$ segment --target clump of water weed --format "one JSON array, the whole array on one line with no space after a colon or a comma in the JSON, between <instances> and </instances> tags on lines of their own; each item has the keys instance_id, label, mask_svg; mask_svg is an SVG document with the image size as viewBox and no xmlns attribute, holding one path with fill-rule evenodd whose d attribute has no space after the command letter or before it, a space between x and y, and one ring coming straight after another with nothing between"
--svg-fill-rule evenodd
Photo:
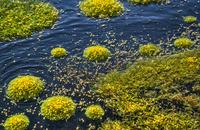
<instances>
[{"instance_id":1,"label":"clump of water weed","mask_svg":"<svg viewBox=\"0 0 200 130\"><path fill-rule=\"evenodd\" d=\"M197 17L193 16L185 16L184 18L183 16L183 21L186 23L193 23L197 21Z\"/></svg>"},{"instance_id":2,"label":"clump of water weed","mask_svg":"<svg viewBox=\"0 0 200 130\"><path fill-rule=\"evenodd\" d=\"M101 119L104 115L105 113L103 109L100 105L91 105L87 107L85 113L86 116L91 119Z\"/></svg>"},{"instance_id":3,"label":"clump of water weed","mask_svg":"<svg viewBox=\"0 0 200 130\"><path fill-rule=\"evenodd\" d=\"M179 38L178 38L174 41L174 45L179 48L186 48L191 47L194 43L191 39L183 37Z\"/></svg>"},{"instance_id":4,"label":"clump of water weed","mask_svg":"<svg viewBox=\"0 0 200 130\"><path fill-rule=\"evenodd\" d=\"M139 48L139 52L141 55L148 56L154 56L158 54L161 50L159 47L151 43L146 44L148 45L143 45Z\"/></svg>"},{"instance_id":5,"label":"clump of water weed","mask_svg":"<svg viewBox=\"0 0 200 130\"><path fill-rule=\"evenodd\" d=\"M65 48L57 47L58 48L53 48L51 51L51 55L54 57L59 58L67 56L68 53Z\"/></svg>"}]
</instances>

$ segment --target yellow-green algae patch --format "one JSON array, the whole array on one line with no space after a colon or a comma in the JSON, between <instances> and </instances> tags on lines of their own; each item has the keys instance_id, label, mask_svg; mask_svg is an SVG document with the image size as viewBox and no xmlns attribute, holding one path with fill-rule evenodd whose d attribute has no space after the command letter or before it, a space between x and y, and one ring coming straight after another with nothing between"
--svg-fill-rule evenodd
<instances>
[{"instance_id":1,"label":"yellow-green algae patch","mask_svg":"<svg viewBox=\"0 0 200 130\"><path fill-rule=\"evenodd\" d=\"M193 16L185 16L184 18L183 16L183 21L187 23L193 23L197 21L197 17Z\"/></svg>"},{"instance_id":2,"label":"yellow-green algae patch","mask_svg":"<svg viewBox=\"0 0 200 130\"><path fill-rule=\"evenodd\" d=\"M141 55L152 56L157 55L161 50L159 47L154 44L150 43L146 44L148 45L143 45L139 48L139 52Z\"/></svg>"},{"instance_id":3,"label":"yellow-green algae patch","mask_svg":"<svg viewBox=\"0 0 200 130\"><path fill-rule=\"evenodd\" d=\"M124 7L122 3L120 1L116 0L84 0L79 3L79 7L82 13L87 16L89 17L100 18L108 18L121 15L124 11Z\"/></svg>"},{"instance_id":4,"label":"yellow-green algae patch","mask_svg":"<svg viewBox=\"0 0 200 130\"><path fill-rule=\"evenodd\" d=\"M94 61L103 61L107 59L108 59L108 58L110 55L110 51L106 48L102 46L98 45L94 45L94 46L87 47L84 51L83 53L83 57L89 60Z\"/></svg>"},{"instance_id":5,"label":"yellow-green algae patch","mask_svg":"<svg viewBox=\"0 0 200 130\"><path fill-rule=\"evenodd\" d=\"M103 109L100 105L91 105L87 107L85 113L86 116L91 119L101 119L104 115L105 113Z\"/></svg>"},{"instance_id":6,"label":"yellow-green algae patch","mask_svg":"<svg viewBox=\"0 0 200 130\"><path fill-rule=\"evenodd\" d=\"M99 128L97 129L100 130L131 130L130 127L124 125L122 122L118 121L107 120L107 121L101 124L103 125Z\"/></svg>"},{"instance_id":7,"label":"yellow-green algae patch","mask_svg":"<svg viewBox=\"0 0 200 130\"><path fill-rule=\"evenodd\" d=\"M66 49L65 48L57 47L58 48L53 48L51 51L51 55L54 57L59 58L67 56L68 53Z\"/></svg>"},{"instance_id":8,"label":"yellow-green algae patch","mask_svg":"<svg viewBox=\"0 0 200 130\"><path fill-rule=\"evenodd\" d=\"M180 37L182 38L178 38L174 41L174 45L179 48L186 48L191 47L194 43L191 39L184 37Z\"/></svg>"},{"instance_id":9,"label":"yellow-green algae patch","mask_svg":"<svg viewBox=\"0 0 200 130\"><path fill-rule=\"evenodd\" d=\"M5 130L26 130L28 127L30 123L29 119L26 115L22 114L15 114L17 115L13 115L7 118L3 125Z\"/></svg>"},{"instance_id":10,"label":"yellow-green algae patch","mask_svg":"<svg viewBox=\"0 0 200 130\"><path fill-rule=\"evenodd\" d=\"M41 2L33 0L26 0L28 1L22 0L1 0L0 3L0 41L9 41L13 40L17 38L22 38L30 36L33 32L42 30L42 29L51 27L55 22L58 18L58 11L55 7L48 3Z\"/></svg>"},{"instance_id":11,"label":"yellow-green algae patch","mask_svg":"<svg viewBox=\"0 0 200 130\"><path fill-rule=\"evenodd\" d=\"M164 3L169 1L167 0L127 0L131 3L136 4L145 4L143 5L154 3Z\"/></svg>"},{"instance_id":12,"label":"yellow-green algae patch","mask_svg":"<svg viewBox=\"0 0 200 130\"><path fill-rule=\"evenodd\" d=\"M44 87L45 84L43 80L42 81L39 77L28 75L24 75L26 76L19 76L14 79L10 81L7 87L6 93L9 99L13 100L14 101L27 100L32 99L36 97L43 91Z\"/></svg>"},{"instance_id":13,"label":"yellow-green algae patch","mask_svg":"<svg viewBox=\"0 0 200 130\"><path fill-rule=\"evenodd\" d=\"M68 119L75 113L76 105L72 99L68 97L64 96L52 96L54 97L50 97L43 101L42 105L41 106L41 114L47 119L54 121Z\"/></svg>"},{"instance_id":14,"label":"yellow-green algae patch","mask_svg":"<svg viewBox=\"0 0 200 130\"><path fill-rule=\"evenodd\" d=\"M139 60L135 62L132 66L127 69L123 71L115 71L111 72L100 78L95 86L95 90L100 97L105 102L106 106L112 109L114 113L121 117L122 123L129 126L133 129L142 129L146 130L151 129L187 129L196 130L200 129L200 102L199 93L193 90L198 90L200 83L200 48L189 51L186 51L182 53L143 60Z\"/></svg>"}]
</instances>

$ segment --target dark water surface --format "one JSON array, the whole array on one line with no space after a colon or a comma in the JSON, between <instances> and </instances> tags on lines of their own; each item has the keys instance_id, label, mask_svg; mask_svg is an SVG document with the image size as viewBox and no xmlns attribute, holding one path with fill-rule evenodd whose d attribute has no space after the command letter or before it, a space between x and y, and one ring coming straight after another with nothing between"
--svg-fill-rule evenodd
<instances>
[{"instance_id":1,"label":"dark water surface","mask_svg":"<svg viewBox=\"0 0 200 130\"><path fill-rule=\"evenodd\" d=\"M39 76L45 80L47 85L46 90L40 97L42 99L54 94L51 92L56 90L56 88L63 84L57 81L54 73L50 71L49 66L58 65L55 70L63 70L58 67L66 66L68 62L73 65L76 69L80 71L78 74L82 73L81 68L88 68L88 71L94 72L93 64L88 62L88 64L83 60L83 64L79 64L82 60L75 60L80 62L78 63L73 63L72 58L61 59L58 63L56 59L50 58L50 52L53 47L61 46L66 48L69 52L69 57L72 56L81 57L84 49L94 41L100 44L105 44L104 40L109 40L117 42L121 40L126 40L133 36L137 38L137 42L131 42L128 40L130 48L123 48L137 50L139 42L140 43L152 42L157 43L161 40L174 35L179 36L183 27L188 25L182 22L182 16L192 15L196 16L200 19L200 0L172 0L171 4L165 5L135 6L128 3L124 0L123 2L127 10L122 16L114 18L110 20L97 20L88 18L82 15L77 6L79 2L78 0L49 0L49 2L56 6L60 11L60 17L52 29L48 29L38 33L34 33L33 36L26 39L20 39L12 42L2 43L0 45L0 123L12 114L24 112L29 116L31 122L30 129L42 130L47 128L50 130L75 130L78 125L83 130L87 129L89 124L94 124L99 125L101 121L90 121L84 117L84 114L78 109L75 115L67 121L52 122L42 119L42 117L38 115L39 111L39 104L34 101L19 103L16 105L10 102L5 95L5 89L8 82L12 79L19 75L28 74ZM93 99L88 97L73 95L71 92L75 90L70 90L70 92L65 94L66 95L72 97L77 103L85 99L89 104ZM65 84L63 88L67 87L73 89L73 85L80 84L77 79L75 80L71 77L69 77L71 82L75 82L70 84ZM110 50L113 52L120 48L114 47ZM101 73L106 73L108 70L101 69ZM109 114L109 111L107 117L118 118ZM60 75L61 72L54 72ZM82 91L89 91L87 88ZM115 62L115 57L111 61ZM72 75L75 77L79 75ZM126 60L122 58L121 60Z\"/></svg>"}]
</instances>

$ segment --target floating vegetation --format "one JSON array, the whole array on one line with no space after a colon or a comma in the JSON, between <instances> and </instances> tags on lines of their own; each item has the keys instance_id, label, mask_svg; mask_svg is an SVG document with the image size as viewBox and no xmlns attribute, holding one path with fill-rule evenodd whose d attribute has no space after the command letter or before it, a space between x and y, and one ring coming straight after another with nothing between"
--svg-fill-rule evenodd
<instances>
[{"instance_id":1,"label":"floating vegetation","mask_svg":"<svg viewBox=\"0 0 200 130\"><path fill-rule=\"evenodd\" d=\"M118 116L122 117L121 121L126 125L130 126L133 129L187 129L191 129L196 130L200 129L199 121L200 111L200 101L199 94L193 91L193 89L197 89L200 82L200 78L199 74L200 68L200 48L190 51L186 51L182 53L166 56L148 59L146 60L139 60L134 63L134 65L124 71L120 72L115 71L111 72L100 78L98 83L95 86L95 91L100 95L102 100L105 102L106 106L112 109Z\"/></svg>"},{"instance_id":2,"label":"floating vegetation","mask_svg":"<svg viewBox=\"0 0 200 130\"><path fill-rule=\"evenodd\" d=\"M197 17L193 16L185 16L184 18L183 16L183 21L187 23L193 23L197 21Z\"/></svg>"},{"instance_id":3,"label":"floating vegetation","mask_svg":"<svg viewBox=\"0 0 200 130\"><path fill-rule=\"evenodd\" d=\"M200 23L198 23L198 27L200 28Z\"/></svg>"},{"instance_id":4,"label":"floating vegetation","mask_svg":"<svg viewBox=\"0 0 200 130\"><path fill-rule=\"evenodd\" d=\"M43 101L42 105L41 106L41 114L47 119L54 121L68 119L75 113L76 105L71 98L63 96L52 96L54 97L50 97Z\"/></svg>"},{"instance_id":5,"label":"floating vegetation","mask_svg":"<svg viewBox=\"0 0 200 130\"><path fill-rule=\"evenodd\" d=\"M143 5L154 3L165 3L169 1L167 0L127 0L131 3L136 4L145 4Z\"/></svg>"},{"instance_id":6,"label":"floating vegetation","mask_svg":"<svg viewBox=\"0 0 200 130\"><path fill-rule=\"evenodd\" d=\"M105 113L103 109L100 105L91 105L87 107L85 113L85 115L89 118L94 120L95 119L101 119L104 115Z\"/></svg>"},{"instance_id":7,"label":"floating vegetation","mask_svg":"<svg viewBox=\"0 0 200 130\"><path fill-rule=\"evenodd\" d=\"M22 114L15 114L17 115L13 115L7 118L3 125L5 130L26 130L28 127L30 123L29 119L26 115Z\"/></svg>"},{"instance_id":8,"label":"floating vegetation","mask_svg":"<svg viewBox=\"0 0 200 130\"><path fill-rule=\"evenodd\" d=\"M51 27L55 22L58 18L58 10L54 7L51 4L32 0L25 1L23 0L1 0L0 3L0 14L1 18L0 23L0 41L9 41L13 40L17 38L22 38L30 36L33 32L42 30L43 29Z\"/></svg>"},{"instance_id":9,"label":"floating vegetation","mask_svg":"<svg viewBox=\"0 0 200 130\"><path fill-rule=\"evenodd\" d=\"M68 53L65 48L57 47L58 48L53 48L51 51L51 55L54 57L59 58L64 57L68 55Z\"/></svg>"},{"instance_id":10,"label":"floating vegetation","mask_svg":"<svg viewBox=\"0 0 200 130\"><path fill-rule=\"evenodd\" d=\"M14 79L10 81L7 87L6 93L9 99L16 101L16 102L22 100L27 100L32 99L36 97L43 91L45 83L39 77L28 75L24 75L26 76L19 76Z\"/></svg>"},{"instance_id":11,"label":"floating vegetation","mask_svg":"<svg viewBox=\"0 0 200 130\"><path fill-rule=\"evenodd\" d=\"M150 56L154 56L158 54L161 50L159 47L154 44L150 43L146 44L148 45L143 45L139 48L139 52L141 55Z\"/></svg>"},{"instance_id":12,"label":"floating vegetation","mask_svg":"<svg viewBox=\"0 0 200 130\"><path fill-rule=\"evenodd\" d=\"M122 122L118 121L113 121L109 120L107 121L101 124L103 125L99 128L97 129L100 130L131 130L130 127L124 125Z\"/></svg>"},{"instance_id":13,"label":"floating vegetation","mask_svg":"<svg viewBox=\"0 0 200 130\"><path fill-rule=\"evenodd\" d=\"M182 37L183 38L179 38L174 41L174 45L179 48L186 48L191 47L194 43L191 39Z\"/></svg>"},{"instance_id":14,"label":"floating vegetation","mask_svg":"<svg viewBox=\"0 0 200 130\"><path fill-rule=\"evenodd\" d=\"M122 3L120 1L116 0L102 0L104 1L100 0L84 0L79 3L79 5L80 9L84 15L89 16L87 17L102 18L108 18L121 15L124 11L124 7Z\"/></svg>"},{"instance_id":15,"label":"floating vegetation","mask_svg":"<svg viewBox=\"0 0 200 130\"><path fill-rule=\"evenodd\" d=\"M94 61L103 61L107 59L110 55L110 51L106 48L102 46L98 45L94 45L96 46L91 46L86 48L83 53L83 57L89 60Z\"/></svg>"}]
</instances>

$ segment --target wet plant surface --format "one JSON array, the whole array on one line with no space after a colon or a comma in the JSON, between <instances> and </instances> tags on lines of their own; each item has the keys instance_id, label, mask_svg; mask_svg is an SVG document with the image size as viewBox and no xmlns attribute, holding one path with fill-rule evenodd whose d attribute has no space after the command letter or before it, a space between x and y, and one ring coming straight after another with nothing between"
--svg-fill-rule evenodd
<instances>
[{"instance_id":1,"label":"wet plant surface","mask_svg":"<svg viewBox=\"0 0 200 130\"><path fill-rule=\"evenodd\" d=\"M130 4L126 1L121 1L125 7L125 11L123 15L109 20L99 20L92 18L85 17L80 11L78 6L79 0L50 0L48 1L59 10L59 18L53 27L40 32L36 32L30 37L23 39L18 39L11 42L0 42L0 123L2 123L11 115L18 113L25 113L29 118L30 124L28 129L33 130L66 130L64 129L76 130L97 129L104 122L108 122L112 125L115 124L117 128L134 129L155 128L162 129L170 124L175 124L173 128L185 129L187 127L193 129L198 129L200 93L199 75L199 52L200 36L199 19L200 1L183 1L173 0L168 4L151 4L147 6ZM45 80L45 89L39 96L31 100L22 102L14 103L6 97L6 91L8 83L13 79L21 75L33 75ZM39 111L43 100L55 95L61 95L69 97L76 103L76 110L73 116L67 120L57 121L51 121L43 118ZM107 60L99 62L89 61L83 57L83 52L85 48L93 45L101 45L109 49L111 54ZM92 120L85 116L85 109L92 104L99 104L106 111L102 119ZM161 50L157 56L141 56L138 51L140 46L148 44L146 43L155 43ZM186 37L194 41L193 45L187 48L178 48L174 46L174 41L181 37ZM51 50L56 47L63 47L68 51L68 55L62 58L56 58L51 56ZM195 16L198 20L193 23L184 23L183 16ZM119 104L118 99L120 93L125 100ZM107 124L103 124L102 128L113 128ZM115 74L120 75L116 77L124 79L116 81ZM172 120L173 122L165 122L162 120ZM100 77L108 78L105 82ZM105 93L101 93L104 89L100 91L105 86ZM145 113L147 117L139 115ZM170 126L165 128L173 129ZM113 73L110 71L118 71ZM129 70L134 73L129 73ZM111 120L116 121L111 123ZM132 79L126 79L133 77Z\"/></svg>"}]
</instances>

